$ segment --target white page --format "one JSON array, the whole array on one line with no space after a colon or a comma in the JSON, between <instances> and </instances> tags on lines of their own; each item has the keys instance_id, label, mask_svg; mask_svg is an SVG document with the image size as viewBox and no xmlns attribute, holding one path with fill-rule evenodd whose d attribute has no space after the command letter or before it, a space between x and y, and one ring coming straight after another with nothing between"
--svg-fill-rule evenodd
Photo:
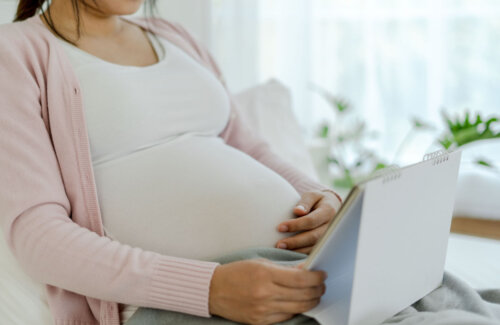
<instances>
[{"instance_id":1,"label":"white page","mask_svg":"<svg viewBox=\"0 0 500 325\"><path fill-rule=\"evenodd\" d=\"M448 160L436 165L434 160L428 161L402 169L400 178L386 182L381 179L376 179L367 183L365 187L354 278L350 310L349 324L355 325L380 323L419 299L441 284L453 207L457 177L460 159L460 151L449 154Z\"/></svg>"},{"instance_id":2,"label":"white page","mask_svg":"<svg viewBox=\"0 0 500 325\"><path fill-rule=\"evenodd\" d=\"M328 277L325 282L326 288L326 292L322 297L319 305L304 314L308 316L313 317L321 324L336 325L346 324L348 318L353 276L354 272L354 265L361 212L362 198L362 193L360 193L334 230L317 257L316 261L311 264L311 269L327 271Z\"/></svg>"}]
</instances>

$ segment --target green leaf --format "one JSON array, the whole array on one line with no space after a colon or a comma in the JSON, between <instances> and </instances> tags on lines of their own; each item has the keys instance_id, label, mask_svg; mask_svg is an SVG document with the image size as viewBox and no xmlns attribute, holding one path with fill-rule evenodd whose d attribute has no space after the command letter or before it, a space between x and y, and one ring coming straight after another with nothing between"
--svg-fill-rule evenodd
<instances>
[{"instance_id":1,"label":"green leaf","mask_svg":"<svg viewBox=\"0 0 500 325\"><path fill-rule=\"evenodd\" d=\"M341 112L348 111L346 110L350 109L350 105L345 99L339 98L334 98L334 103L338 111Z\"/></svg>"},{"instance_id":2,"label":"green leaf","mask_svg":"<svg viewBox=\"0 0 500 325\"><path fill-rule=\"evenodd\" d=\"M366 161L362 160L358 160L355 164L355 167L361 167L364 163Z\"/></svg>"},{"instance_id":3,"label":"green leaf","mask_svg":"<svg viewBox=\"0 0 500 325\"><path fill-rule=\"evenodd\" d=\"M358 139L362 137L366 130L366 123L362 121L357 123L356 124L353 131L350 135L353 139Z\"/></svg>"},{"instance_id":4,"label":"green leaf","mask_svg":"<svg viewBox=\"0 0 500 325\"><path fill-rule=\"evenodd\" d=\"M329 156L328 158L327 156L327 161L330 163L332 163L336 165L336 166L340 166L340 164L338 160L339 159L337 159L333 157Z\"/></svg>"},{"instance_id":5,"label":"green leaf","mask_svg":"<svg viewBox=\"0 0 500 325\"><path fill-rule=\"evenodd\" d=\"M443 147L445 149L449 149L453 143L454 142L449 139L446 138L439 140L439 142Z\"/></svg>"},{"instance_id":6,"label":"green leaf","mask_svg":"<svg viewBox=\"0 0 500 325\"><path fill-rule=\"evenodd\" d=\"M351 109L351 106L349 102L343 98L334 95L329 91L322 87L313 83L310 83L310 88L314 91L318 93L333 109L337 112L343 113Z\"/></svg>"},{"instance_id":7,"label":"green leaf","mask_svg":"<svg viewBox=\"0 0 500 325\"><path fill-rule=\"evenodd\" d=\"M378 162L380 163L377 163L373 171L373 172L386 168L387 166L386 164L382 163Z\"/></svg>"},{"instance_id":8,"label":"green leaf","mask_svg":"<svg viewBox=\"0 0 500 325\"><path fill-rule=\"evenodd\" d=\"M475 161L476 164L490 168L495 168L495 166L491 164L491 163L484 160L483 160L480 159Z\"/></svg>"},{"instance_id":9,"label":"green leaf","mask_svg":"<svg viewBox=\"0 0 500 325\"><path fill-rule=\"evenodd\" d=\"M484 122L484 120L479 113L472 120L470 113L466 112L465 116L462 120L457 116L454 122L445 112L442 112L443 118L448 128L445 133L438 141L446 150L453 145L459 147L472 142L495 138L500 138L500 132L494 132L493 127L498 121L498 117L493 117ZM474 119L474 123L470 122Z\"/></svg>"},{"instance_id":10,"label":"green leaf","mask_svg":"<svg viewBox=\"0 0 500 325\"><path fill-rule=\"evenodd\" d=\"M464 127L468 127L472 125L470 123L469 120L470 112L469 114L468 110L465 115Z\"/></svg>"},{"instance_id":11,"label":"green leaf","mask_svg":"<svg viewBox=\"0 0 500 325\"><path fill-rule=\"evenodd\" d=\"M413 117L412 120L412 124L414 128L418 129L427 130L434 129L434 126L433 126L429 123L423 121L416 117Z\"/></svg>"},{"instance_id":12,"label":"green leaf","mask_svg":"<svg viewBox=\"0 0 500 325\"><path fill-rule=\"evenodd\" d=\"M322 138L327 138L329 134L329 126L327 125L325 125L320 128L319 137Z\"/></svg>"},{"instance_id":13,"label":"green leaf","mask_svg":"<svg viewBox=\"0 0 500 325\"><path fill-rule=\"evenodd\" d=\"M351 177L343 177L341 178L334 179L333 184L334 187L341 188L349 189L353 187L355 185Z\"/></svg>"},{"instance_id":14,"label":"green leaf","mask_svg":"<svg viewBox=\"0 0 500 325\"><path fill-rule=\"evenodd\" d=\"M355 181L351 175L351 173L349 169L348 168L344 168L343 173L344 171L344 175L340 177L335 178L333 182L333 186L336 187L349 189L353 187L355 185Z\"/></svg>"},{"instance_id":15,"label":"green leaf","mask_svg":"<svg viewBox=\"0 0 500 325\"><path fill-rule=\"evenodd\" d=\"M449 130L452 134L455 130L455 126L453 122L444 111L442 114L443 115L443 119L445 120Z\"/></svg>"}]
</instances>

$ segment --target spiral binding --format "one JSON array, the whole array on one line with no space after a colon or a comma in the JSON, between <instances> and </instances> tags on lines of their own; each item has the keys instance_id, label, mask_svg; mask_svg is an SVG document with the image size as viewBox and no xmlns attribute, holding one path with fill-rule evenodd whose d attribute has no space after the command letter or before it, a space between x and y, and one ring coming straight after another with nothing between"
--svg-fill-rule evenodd
<instances>
[{"instance_id":1,"label":"spiral binding","mask_svg":"<svg viewBox=\"0 0 500 325\"><path fill-rule=\"evenodd\" d=\"M432 160L432 165L437 165L445 162L449 160L449 156L451 152L444 150L439 150L435 152L434 152L424 155L423 160L424 161Z\"/></svg>"},{"instance_id":2,"label":"spiral binding","mask_svg":"<svg viewBox=\"0 0 500 325\"><path fill-rule=\"evenodd\" d=\"M401 177L401 172L400 168L396 165L391 165L379 170L372 174L372 176L367 180L372 180L376 178L378 178L382 179L382 183L384 184L388 182L393 181Z\"/></svg>"}]
</instances>

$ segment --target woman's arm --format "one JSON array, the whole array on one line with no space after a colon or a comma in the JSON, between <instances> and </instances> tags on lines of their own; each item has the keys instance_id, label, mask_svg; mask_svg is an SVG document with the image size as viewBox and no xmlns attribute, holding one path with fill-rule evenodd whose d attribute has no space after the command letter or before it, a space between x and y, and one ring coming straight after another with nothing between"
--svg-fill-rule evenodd
<instances>
[{"instance_id":1,"label":"woman's arm","mask_svg":"<svg viewBox=\"0 0 500 325\"><path fill-rule=\"evenodd\" d=\"M102 236L73 222L70 218L72 214L70 201L66 193L57 157L53 145L59 139L52 139L41 116L41 103L44 93L40 91L39 80L45 76L32 62L36 60L35 53L19 49L22 42L5 37L0 29L0 221L8 246L26 273L39 282L51 285L93 298L121 303L176 311L208 317L209 313L208 299L210 282L217 263L198 261L166 256L125 245ZM33 54L31 61L25 58ZM19 33L18 38L26 37ZM62 152L68 155L73 152Z\"/></svg>"}]
</instances>

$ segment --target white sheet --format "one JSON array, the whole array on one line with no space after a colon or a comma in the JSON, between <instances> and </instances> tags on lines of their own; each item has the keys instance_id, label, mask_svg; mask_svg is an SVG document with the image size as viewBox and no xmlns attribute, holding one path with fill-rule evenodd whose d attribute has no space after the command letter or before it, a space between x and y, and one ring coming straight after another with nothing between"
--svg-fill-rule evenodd
<instances>
[{"instance_id":1,"label":"white sheet","mask_svg":"<svg viewBox=\"0 0 500 325\"><path fill-rule=\"evenodd\" d=\"M500 240L495 240L456 234L451 234L449 239L445 270L464 280L474 288L479 289L496 288L500 288Z\"/></svg>"}]
</instances>

